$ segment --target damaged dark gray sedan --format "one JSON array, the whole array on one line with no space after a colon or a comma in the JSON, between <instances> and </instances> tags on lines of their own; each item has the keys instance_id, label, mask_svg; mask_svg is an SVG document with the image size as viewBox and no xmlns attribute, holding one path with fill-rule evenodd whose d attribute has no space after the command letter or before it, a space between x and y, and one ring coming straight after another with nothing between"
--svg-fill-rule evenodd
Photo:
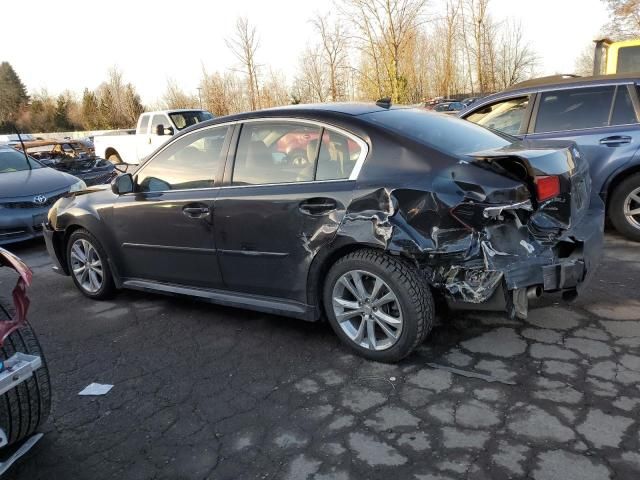
<instances>
[{"instance_id":1,"label":"damaged dark gray sedan","mask_svg":"<svg viewBox=\"0 0 640 480\"><path fill-rule=\"evenodd\" d=\"M134 175L122 174L110 186L59 200L51 210L45 230L46 244L59 272L71 276L78 289L89 298L104 299L121 287L194 296L215 303L287 315L311 321L326 317L341 340L363 356L380 361L396 361L408 355L430 333L436 306L504 311L511 316L526 317L529 298L545 292L563 292L566 298L575 296L595 270L602 250L604 207L597 194L592 196L587 165L573 143L550 142L544 143L517 142L471 123L418 109L362 104L330 104L279 108L220 118L186 129L149 157Z\"/></svg>"}]
</instances>

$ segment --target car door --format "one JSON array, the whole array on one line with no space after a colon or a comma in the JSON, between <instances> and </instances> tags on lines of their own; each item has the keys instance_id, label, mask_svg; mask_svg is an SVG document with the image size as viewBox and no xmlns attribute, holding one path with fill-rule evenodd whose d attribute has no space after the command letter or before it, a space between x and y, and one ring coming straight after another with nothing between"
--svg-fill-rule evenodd
<instances>
[{"instance_id":1,"label":"car door","mask_svg":"<svg viewBox=\"0 0 640 480\"><path fill-rule=\"evenodd\" d=\"M602 194L607 180L613 172L621 170L632 159L640 144L640 131L637 114L634 105L635 92L632 85L620 84L565 89L541 92L538 97L526 139L562 139L575 141L590 165L590 170L594 188Z\"/></svg>"},{"instance_id":2,"label":"car door","mask_svg":"<svg viewBox=\"0 0 640 480\"><path fill-rule=\"evenodd\" d=\"M230 128L225 125L197 130L181 137L167 146L141 167L134 177L136 185L135 193L123 195L116 201L113 211L114 229L122 256L120 267L123 277L158 281L198 287L217 288L222 285L220 272L216 256L213 217L214 201L219 192L218 181L222 175Z\"/></svg>"},{"instance_id":3,"label":"car door","mask_svg":"<svg viewBox=\"0 0 640 480\"><path fill-rule=\"evenodd\" d=\"M302 303L306 302L307 274L314 255L333 238L352 196L356 166L366 156L367 148L363 141L349 134L308 122L276 119L268 121L245 122L241 127L237 142L232 141L231 164L225 172L225 184L215 202L215 232L220 264L226 288L238 292L279 298ZM304 147L305 156L301 156L298 149L295 158L287 156L280 140L292 136L309 139Z\"/></svg>"}]
</instances>

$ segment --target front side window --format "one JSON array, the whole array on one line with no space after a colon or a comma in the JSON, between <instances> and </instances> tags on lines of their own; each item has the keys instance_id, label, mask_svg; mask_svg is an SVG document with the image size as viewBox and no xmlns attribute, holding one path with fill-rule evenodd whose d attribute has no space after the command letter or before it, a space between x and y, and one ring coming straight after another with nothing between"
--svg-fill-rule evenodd
<instances>
[{"instance_id":1,"label":"front side window","mask_svg":"<svg viewBox=\"0 0 640 480\"><path fill-rule=\"evenodd\" d=\"M526 117L526 113L529 102L529 96L505 100L482 107L465 118L474 123L511 135L518 135L521 130L522 124Z\"/></svg>"},{"instance_id":2,"label":"front side window","mask_svg":"<svg viewBox=\"0 0 640 480\"><path fill-rule=\"evenodd\" d=\"M139 191L147 192L207 188L214 187L216 173L223 159L222 150L229 127L218 127L200 131L186 136L171 144L148 162L141 170L136 179Z\"/></svg>"},{"instance_id":3,"label":"front side window","mask_svg":"<svg viewBox=\"0 0 640 480\"><path fill-rule=\"evenodd\" d=\"M163 115L154 115L152 120L151 129L150 133L155 135L157 131L157 126L161 125L165 128L171 127L169 126L167 118Z\"/></svg>"},{"instance_id":4,"label":"front side window","mask_svg":"<svg viewBox=\"0 0 640 480\"><path fill-rule=\"evenodd\" d=\"M615 89L614 85L601 87L570 89L542 93L535 126L535 133L541 133L603 127L607 126Z\"/></svg>"},{"instance_id":5,"label":"front side window","mask_svg":"<svg viewBox=\"0 0 640 480\"><path fill-rule=\"evenodd\" d=\"M321 134L321 127L295 123L274 121L268 122L247 123L243 125L238 143L233 172L232 183L236 185L254 185L312 181L314 177L318 140Z\"/></svg>"}]
</instances>

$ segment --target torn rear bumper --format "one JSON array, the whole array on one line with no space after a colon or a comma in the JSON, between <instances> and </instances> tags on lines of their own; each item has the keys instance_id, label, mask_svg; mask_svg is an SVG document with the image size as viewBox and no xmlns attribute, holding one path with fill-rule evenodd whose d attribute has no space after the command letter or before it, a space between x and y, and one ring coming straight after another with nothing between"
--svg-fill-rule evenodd
<instances>
[{"instance_id":1,"label":"torn rear bumper","mask_svg":"<svg viewBox=\"0 0 640 480\"><path fill-rule=\"evenodd\" d=\"M526 317L528 298L534 296L532 288L537 292L560 292L579 293L593 277L601 258L604 239L604 205L599 197L594 197L588 210L577 224L554 238L543 238L533 234L525 227L517 228L511 223L502 223L485 229L477 238L481 255L467 257L463 263L450 270L441 280L447 303L454 309L505 311L520 317Z\"/></svg>"}]
</instances>

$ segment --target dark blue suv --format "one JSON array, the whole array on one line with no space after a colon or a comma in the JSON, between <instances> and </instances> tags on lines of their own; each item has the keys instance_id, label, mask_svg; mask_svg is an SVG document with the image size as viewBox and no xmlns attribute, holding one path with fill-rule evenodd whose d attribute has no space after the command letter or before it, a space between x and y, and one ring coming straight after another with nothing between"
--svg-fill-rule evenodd
<instances>
[{"instance_id":1,"label":"dark blue suv","mask_svg":"<svg viewBox=\"0 0 640 480\"><path fill-rule=\"evenodd\" d=\"M640 74L586 77L554 76L522 82L504 91L479 100L460 113L460 117L489 128L521 138L534 139L565 139L575 141L588 161L593 182L593 189L599 191L607 206L608 217L615 228L625 236L636 241L640 241L640 94Z\"/></svg>"}]
</instances>

